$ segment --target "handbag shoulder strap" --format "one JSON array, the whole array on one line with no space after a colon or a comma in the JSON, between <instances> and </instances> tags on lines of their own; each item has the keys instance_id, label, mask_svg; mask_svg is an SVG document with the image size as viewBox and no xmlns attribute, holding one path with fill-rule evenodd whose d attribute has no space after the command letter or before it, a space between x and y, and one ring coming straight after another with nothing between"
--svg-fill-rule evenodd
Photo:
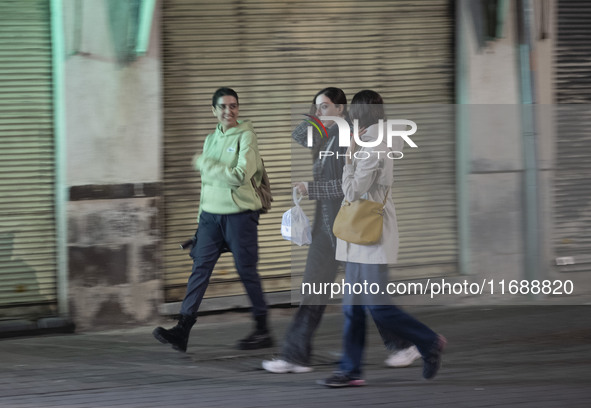
<instances>
[{"instance_id":1,"label":"handbag shoulder strap","mask_svg":"<svg viewBox=\"0 0 591 408\"><path fill-rule=\"evenodd\" d=\"M385 197L383 201L383 205L385 206L386 205L389 194L390 194L391 186L390 186L387 191Z\"/></svg>"},{"instance_id":2,"label":"handbag shoulder strap","mask_svg":"<svg viewBox=\"0 0 591 408\"><path fill-rule=\"evenodd\" d=\"M389 187L387 191L384 199L382 203L384 207L386 205L388 196L390 193L391 187ZM350 202L346 200L342 201L345 202L350 203ZM295 200L295 195L294 197L294 202Z\"/></svg>"}]
</instances>

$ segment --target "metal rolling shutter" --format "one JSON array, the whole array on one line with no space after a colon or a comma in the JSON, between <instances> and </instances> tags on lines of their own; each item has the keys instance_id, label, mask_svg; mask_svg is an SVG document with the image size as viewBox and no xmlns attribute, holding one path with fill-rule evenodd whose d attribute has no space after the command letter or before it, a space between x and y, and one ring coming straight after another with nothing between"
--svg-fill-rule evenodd
<instances>
[{"instance_id":1,"label":"metal rolling shutter","mask_svg":"<svg viewBox=\"0 0 591 408\"><path fill-rule=\"evenodd\" d=\"M573 105L557 107L557 122L556 169L554 183L554 200L555 226L554 244L559 271L591 271L591 163L588 159L591 155L591 110L588 106L591 102L591 77L590 73L591 37L591 3L586 1L558 0L558 34L555 57L556 80L555 85L557 103Z\"/></svg>"},{"instance_id":2,"label":"metal rolling shutter","mask_svg":"<svg viewBox=\"0 0 591 408\"><path fill-rule=\"evenodd\" d=\"M378 90L388 103L453 104L453 24L447 0L393 2L389 1L253 1L239 2L223 0L214 3L190 0L167 0L163 5L164 143L164 265L167 302L182 299L191 261L178 248L178 243L191 235L195 226L200 179L190 166L192 155L202 148L204 138L217 124L210 110L211 95L218 86L230 86L240 94L240 117L252 119L259 138L259 146L271 178L275 199L272 212L262 217L259 231L261 251L260 271L267 291L290 289L290 261L303 270L306 249L297 248L281 238L279 229L282 213L291 207L291 171L310 171L311 159L307 151L297 158L291 155L291 107L295 104L308 104L317 91L326 86L342 87L350 98L359 90L369 88ZM395 194L403 238L399 266L420 265L434 274L454 271L456 262L454 160L453 133L427 135L416 140L424 154L411 154L399 176L399 192ZM214 273L207 296L217 296L244 293L229 256L224 254ZM310 201L306 213L313 215ZM449 116L439 120L451 121ZM435 190L437 203L433 202Z\"/></svg>"},{"instance_id":3,"label":"metal rolling shutter","mask_svg":"<svg viewBox=\"0 0 591 408\"><path fill-rule=\"evenodd\" d=\"M7 314L11 307L31 305L56 305L56 253L54 207L54 169L51 52L49 1L44 0L30 1L0 0L0 311L0 316Z\"/></svg>"}]
</instances>

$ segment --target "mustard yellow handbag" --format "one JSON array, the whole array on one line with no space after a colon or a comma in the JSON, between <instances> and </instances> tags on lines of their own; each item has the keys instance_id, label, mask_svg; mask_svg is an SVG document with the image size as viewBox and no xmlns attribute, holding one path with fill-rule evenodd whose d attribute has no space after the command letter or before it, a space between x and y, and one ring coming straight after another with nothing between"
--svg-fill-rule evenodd
<instances>
[{"instance_id":1,"label":"mustard yellow handbag","mask_svg":"<svg viewBox=\"0 0 591 408\"><path fill-rule=\"evenodd\" d=\"M335 220L333 226L333 232L336 237L348 242L361 245L371 245L377 243L381 239L383 227L383 218L384 210L390 190L389 189L382 203L361 199L351 202L344 200Z\"/></svg>"}]
</instances>

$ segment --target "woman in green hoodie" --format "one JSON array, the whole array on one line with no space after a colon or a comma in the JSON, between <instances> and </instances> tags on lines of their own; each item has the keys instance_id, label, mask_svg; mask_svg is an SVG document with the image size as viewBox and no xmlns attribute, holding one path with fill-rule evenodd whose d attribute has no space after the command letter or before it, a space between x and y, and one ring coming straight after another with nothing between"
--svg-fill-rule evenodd
<instances>
[{"instance_id":1,"label":"woman in green hoodie","mask_svg":"<svg viewBox=\"0 0 591 408\"><path fill-rule=\"evenodd\" d=\"M198 220L197 240L190 253L194 261L192 272L188 281L186 295L181 306L179 324L168 330L158 326L152 334L161 342L171 344L175 350L186 351L189 333L196 320L196 316L214 267L222 252L229 249L234 257L236 268L252 304L256 327L252 333L238 342L238 349L255 349L272 346L273 342L267 327L267 307L257 269L258 255L257 227L262 204L251 182L253 176L257 186L261 182L263 167L258 148L256 135L250 121L238 121L239 103L237 92L229 88L219 88L212 97L212 112L219 122L214 132L206 137L202 154L194 157L193 164L201 174L201 193Z\"/></svg>"}]
</instances>

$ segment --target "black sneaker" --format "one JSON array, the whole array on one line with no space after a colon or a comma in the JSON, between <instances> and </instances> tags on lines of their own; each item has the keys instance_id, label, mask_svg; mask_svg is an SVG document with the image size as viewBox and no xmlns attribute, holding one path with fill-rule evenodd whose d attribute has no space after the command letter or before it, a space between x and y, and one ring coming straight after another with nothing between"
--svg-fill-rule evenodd
<instances>
[{"instance_id":1,"label":"black sneaker","mask_svg":"<svg viewBox=\"0 0 591 408\"><path fill-rule=\"evenodd\" d=\"M442 353L447 343L446 338L438 334L438 338L433 350L428 358L423 358L424 362L423 369L423 377L426 379L431 379L435 377L440 368L441 364L442 357Z\"/></svg>"},{"instance_id":2,"label":"black sneaker","mask_svg":"<svg viewBox=\"0 0 591 408\"><path fill-rule=\"evenodd\" d=\"M273 340L268 331L255 331L241 340L237 344L237 349L242 350L251 350L272 347L273 345Z\"/></svg>"},{"instance_id":3,"label":"black sneaker","mask_svg":"<svg viewBox=\"0 0 591 408\"><path fill-rule=\"evenodd\" d=\"M330 388L355 387L367 385L364 379L358 378L354 378L344 374L340 372L335 372L332 376L324 380L319 380L317 384L323 385Z\"/></svg>"}]
</instances>

